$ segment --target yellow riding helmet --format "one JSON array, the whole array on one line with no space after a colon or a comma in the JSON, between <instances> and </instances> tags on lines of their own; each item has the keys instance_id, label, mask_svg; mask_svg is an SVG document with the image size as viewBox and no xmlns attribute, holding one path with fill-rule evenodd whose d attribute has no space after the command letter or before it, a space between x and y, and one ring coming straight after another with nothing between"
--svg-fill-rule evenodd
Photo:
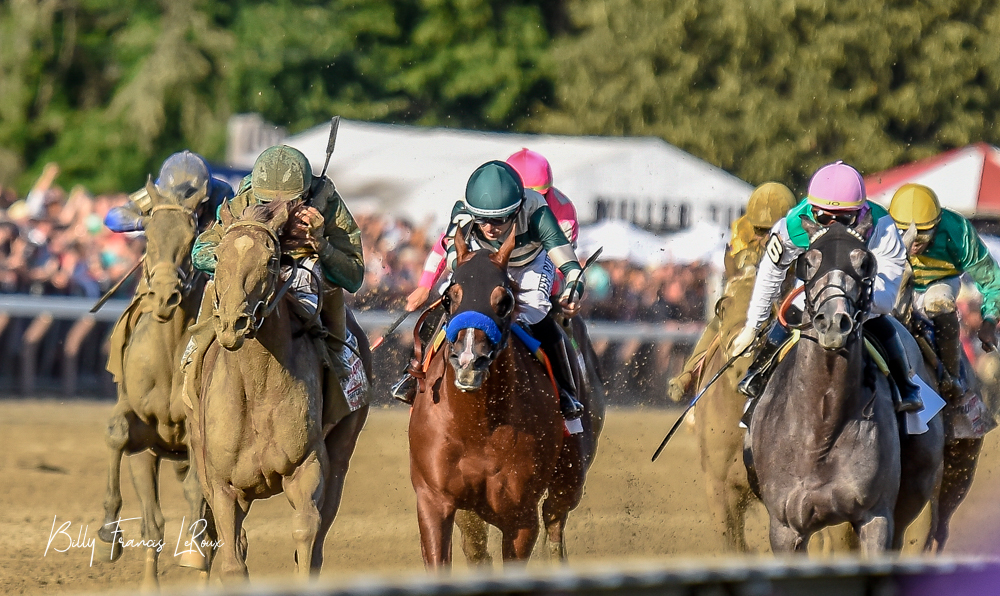
<instances>
[{"instance_id":1,"label":"yellow riding helmet","mask_svg":"<svg viewBox=\"0 0 1000 596\"><path fill-rule=\"evenodd\" d=\"M902 186L894 194L889 207L889 213L899 228L905 230L913 223L919 231L931 229L940 221L942 209L936 195L932 189L923 185L910 183Z\"/></svg>"},{"instance_id":2,"label":"yellow riding helmet","mask_svg":"<svg viewBox=\"0 0 1000 596\"><path fill-rule=\"evenodd\" d=\"M797 202L791 190L782 184L774 182L768 182L757 187L751 195L747 206L746 217L750 224L757 228L770 228L793 208Z\"/></svg>"}]
</instances>

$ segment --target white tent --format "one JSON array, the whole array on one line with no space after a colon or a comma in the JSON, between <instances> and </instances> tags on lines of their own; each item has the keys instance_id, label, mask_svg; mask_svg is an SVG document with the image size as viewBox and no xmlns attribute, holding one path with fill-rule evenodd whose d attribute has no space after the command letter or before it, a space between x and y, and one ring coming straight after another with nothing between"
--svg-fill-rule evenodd
<instances>
[{"instance_id":1,"label":"white tent","mask_svg":"<svg viewBox=\"0 0 1000 596\"><path fill-rule=\"evenodd\" d=\"M678 264L689 264L695 262L706 262L721 265L729 233L727 229L715 224L701 221L688 230L667 236L654 235L628 222L616 221L605 221L600 223L581 227L578 245L578 253L581 258L587 258L599 248L604 247L599 260L625 260L640 266L653 267L669 263Z\"/></svg>"},{"instance_id":2,"label":"white tent","mask_svg":"<svg viewBox=\"0 0 1000 596\"><path fill-rule=\"evenodd\" d=\"M739 215L753 187L726 172L655 138L580 137L473 132L464 130L379 124L342 120L330 172L352 210L396 214L418 222L428 221L443 228L454 202L463 196L466 181L473 170L487 160L503 159L525 146L546 156L554 169L555 184L575 202L581 221L596 221L600 209L603 217L624 219L642 224L678 226L711 219L725 225ZM283 140L287 144L301 149L309 158L317 172L322 168L329 131L325 124ZM249 170L260 150L245 152L228 165Z\"/></svg>"}]
</instances>

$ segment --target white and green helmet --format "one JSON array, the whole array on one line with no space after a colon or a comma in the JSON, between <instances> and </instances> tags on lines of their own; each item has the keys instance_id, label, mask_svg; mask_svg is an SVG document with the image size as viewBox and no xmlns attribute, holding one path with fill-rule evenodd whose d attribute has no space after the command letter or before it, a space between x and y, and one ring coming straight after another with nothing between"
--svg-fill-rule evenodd
<instances>
[{"instance_id":1,"label":"white and green helmet","mask_svg":"<svg viewBox=\"0 0 1000 596\"><path fill-rule=\"evenodd\" d=\"M257 159L251 173L251 186L254 197L261 202L269 202L275 200L293 200L299 198L312 186L312 167L305 155L299 150L289 146L280 145L266 149Z\"/></svg>"},{"instance_id":2,"label":"white and green helmet","mask_svg":"<svg viewBox=\"0 0 1000 596\"><path fill-rule=\"evenodd\" d=\"M524 188L520 176L513 167L503 161L490 161L477 168L470 177L467 184L465 195L466 208L475 218L493 218L500 219L508 217L517 211L524 197Z\"/></svg>"}]
</instances>

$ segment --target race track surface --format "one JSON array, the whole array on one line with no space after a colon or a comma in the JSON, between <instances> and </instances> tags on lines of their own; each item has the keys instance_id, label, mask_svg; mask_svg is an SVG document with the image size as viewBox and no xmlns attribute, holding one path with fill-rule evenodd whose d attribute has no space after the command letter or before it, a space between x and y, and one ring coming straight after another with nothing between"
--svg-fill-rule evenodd
<instances>
[{"instance_id":1,"label":"race track surface","mask_svg":"<svg viewBox=\"0 0 1000 596\"><path fill-rule=\"evenodd\" d=\"M144 554L140 548L128 548L117 562L90 561L90 548L67 548L67 536L52 532L70 521L66 531L75 540L86 529L88 538L95 537L102 516L107 454L102 431L112 406L111 402L3 400L0 409L0 594L26 594L134 589L140 584ZM585 498L568 523L568 547L572 564L670 556L722 556L722 543L712 527L693 433L681 431L654 465L648 459L678 412L652 409L611 409L597 459L590 473ZM406 432L408 411L396 407L373 410L361 438L348 476L341 511L326 542L324 577L333 578L369 573L385 575L422 571L413 493L409 483ZM1000 554L1000 507L995 496L1000 493L1000 432L988 435L973 491L953 519L950 554ZM249 541L248 565L252 579L272 581L293 571L290 507L282 497L254 504L246 524ZM174 550L186 505L169 461L161 468L161 493L166 526L166 545L160 557L161 581L164 588L195 582L198 572L177 566ZM751 546L767 551L764 509L758 505L749 521ZM138 516L137 499L124 464L122 519ZM124 522L125 539L140 540L139 521ZM537 546L532 565L547 565L542 549ZM464 568L464 557L456 551L456 568Z\"/></svg>"}]
</instances>

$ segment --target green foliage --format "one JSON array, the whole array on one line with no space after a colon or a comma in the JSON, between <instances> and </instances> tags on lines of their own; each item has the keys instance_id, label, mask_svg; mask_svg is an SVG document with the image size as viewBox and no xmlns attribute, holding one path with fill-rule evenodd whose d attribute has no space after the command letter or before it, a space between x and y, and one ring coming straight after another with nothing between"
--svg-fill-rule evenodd
<instances>
[{"instance_id":1,"label":"green foliage","mask_svg":"<svg viewBox=\"0 0 1000 596\"><path fill-rule=\"evenodd\" d=\"M725 0L572 0L568 8L575 32L556 41L552 53L559 76L556 108L545 110L529 124L535 130L577 134L656 135L752 182L776 180L799 186L821 164L840 158L869 173L975 141L997 142L1000 138L994 126L1000 106L1000 5L970 0L887 1L764 0L756 3Z\"/></svg>"},{"instance_id":2,"label":"green foliage","mask_svg":"<svg viewBox=\"0 0 1000 596\"><path fill-rule=\"evenodd\" d=\"M47 160L61 163L62 179L85 183L96 191L134 189L171 153L184 147L218 160L224 152L226 118L235 112L261 112L266 119L297 132L337 114L356 119L498 129L511 128L528 117L530 105L542 104L555 86L546 57L550 38L546 23L559 16L558 2L481 0L196 0L9 0L0 7L0 185L15 182L23 193Z\"/></svg>"}]
</instances>

